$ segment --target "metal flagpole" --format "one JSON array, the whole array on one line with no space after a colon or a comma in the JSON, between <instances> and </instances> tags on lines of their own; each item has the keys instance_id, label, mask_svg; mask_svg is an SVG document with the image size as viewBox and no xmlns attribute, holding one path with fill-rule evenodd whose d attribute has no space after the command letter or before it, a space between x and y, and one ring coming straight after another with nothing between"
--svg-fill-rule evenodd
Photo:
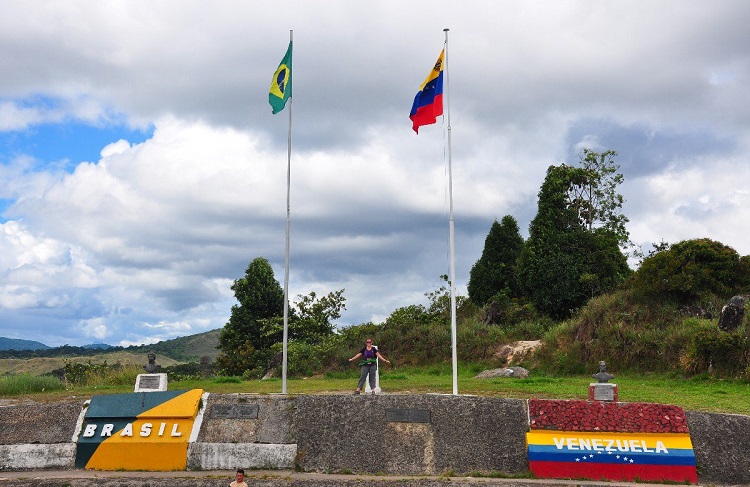
<instances>
[{"instance_id":1,"label":"metal flagpole","mask_svg":"<svg viewBox=\"0 0 750 487\"><path fill-rule=\"evenodd\" d=\"M290 182L292 127L292 105L293 93L289 100L288 154L287 177L286 239L285 252L284 302L283 320L282 377L282 394L287 394L287 353L288 331L289 286L289 272L290 238ZM290 45L293 40L293 30L290 30ZM293 76L293 72L290 72L290 76Z\"/></svg>"},{"instance_id":2,"label":"metal flagpole","mask_svg":"<svg viewBox=\"0 0 750 487\"><path fill-rule=\"evenodd\" d=\"M444 69L445 77L446 109L448 156L449 198L449 206L450 210L449 215L450 263L450 293L451 315L451 342L452 350L453 394L458 395L457 367L456 310L455 285L455 245L452 188L452 172L451 137L449 80L448 59L448 33L449 29L445 27L445 64Z\"/></svg>"}]
</instances>

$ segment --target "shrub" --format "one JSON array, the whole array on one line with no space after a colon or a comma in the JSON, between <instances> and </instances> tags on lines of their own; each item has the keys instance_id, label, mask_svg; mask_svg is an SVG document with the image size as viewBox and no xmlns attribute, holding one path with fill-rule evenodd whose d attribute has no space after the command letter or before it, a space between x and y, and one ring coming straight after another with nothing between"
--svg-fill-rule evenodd
<instances>
[{"instance_id":1,"label":"shrub","mask_svg":"<svg viewBox=\"0 0 750 487\"><path fill-rule=\"evenodd\" d=\"M746 291L750 285L750 261L747 257L741 258L734 249L723 244L706 238L680 242L645 259L632 279L632 288L639 297L655 300L667 300L683 304L691 304L702 299L710 299L711 294L727 299L736 293Z\"/></svg>"}]
</instances>

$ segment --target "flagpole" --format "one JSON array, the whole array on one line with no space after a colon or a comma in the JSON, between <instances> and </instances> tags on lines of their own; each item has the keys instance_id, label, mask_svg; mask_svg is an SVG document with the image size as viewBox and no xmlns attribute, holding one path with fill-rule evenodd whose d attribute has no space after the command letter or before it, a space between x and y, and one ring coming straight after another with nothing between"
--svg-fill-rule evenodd
<instances>
[{"instance_id":1,"label":"flagpole","mask_svg":"<svg viewBox=\"0 0 750 487\"><path fill-rule=\"evenodd\" d=\"M451 139L450 104L448 57L448 33L449 29L445 27L445 64L444 68L445 76L446 109L448 158L449 194L449 218L450 274L449 280L450 290L451 320L451 343L452 349L453 395L458 395L457 368L457 346L456 315L455 278L455 245L452 186L452 168Z\"/></svg>"},{"instance_id":2,"label":"flagpole","mask_svg":"<svg viewBox=\"0 0 750 487\"><path fill-rule=\"evenodd\" d=\"M288 149L287 180L286 215L286 234L285 257L284 296L283 327L282 370L282 394L287 394L287 363L288 355L287 351L288 337L289 286L290 235L290 185L291 153L292 131L292 95L289 99ZM290 45L293 40L293 30L290 30ZM290 76L294 74L290 73Z\"/></svg>"}]
</instances>

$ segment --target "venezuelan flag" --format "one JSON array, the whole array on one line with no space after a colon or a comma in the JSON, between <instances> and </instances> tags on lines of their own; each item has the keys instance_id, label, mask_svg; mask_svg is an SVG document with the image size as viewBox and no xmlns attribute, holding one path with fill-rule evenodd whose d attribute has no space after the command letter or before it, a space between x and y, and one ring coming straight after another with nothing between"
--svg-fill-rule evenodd
<instances>
[{"instance_id":1,"label":"venezuelan flag","mask_svg":"<svg viewBox=\"0 0 750 487\"><path fill-rule=\"evenodd\" d=\"M443 105L442 101L443 91L443 74L445 50L443 50L430 73L420 87L420 89L415 97L410 116L413 123L413 130L417 133L420 126L436 123L437 117L443 114Z\"/></svg>"},{"instance_id":2,"label":"venezuelan flag","mask_svg":"<svg viewBox=\"0 0 750 487\"><path fill-rule=\"evenodd\" d=\"M539 430L527 433L528 454L530 469L535 476L549 478L584 478L596 480L603 479L622 481L668 481L697 483L696 461L689 434L668 434L605 432L582 432Z\"/></svg>"}]
</instances>

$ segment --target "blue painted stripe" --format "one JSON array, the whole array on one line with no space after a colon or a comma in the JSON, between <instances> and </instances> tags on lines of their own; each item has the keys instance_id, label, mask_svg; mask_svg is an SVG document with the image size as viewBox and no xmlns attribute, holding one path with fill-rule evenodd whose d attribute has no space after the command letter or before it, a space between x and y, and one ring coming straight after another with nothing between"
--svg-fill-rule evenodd
<instances>
[{"instance_id":1,"label":"blue painted stripe","mask_svg":"<svg viewBox=\"0 0 750 487\"><path fill-rule=\"evenodd\" d=\"M695 455L692 449L670 449L669 453L635 452L627 452L583 451L570 451L560 450L553 446L544 446L530 445L528 453L529 461L548 461L582 463L597 463L643 465L696 465Z\"/></svg>"}]
</instances>

